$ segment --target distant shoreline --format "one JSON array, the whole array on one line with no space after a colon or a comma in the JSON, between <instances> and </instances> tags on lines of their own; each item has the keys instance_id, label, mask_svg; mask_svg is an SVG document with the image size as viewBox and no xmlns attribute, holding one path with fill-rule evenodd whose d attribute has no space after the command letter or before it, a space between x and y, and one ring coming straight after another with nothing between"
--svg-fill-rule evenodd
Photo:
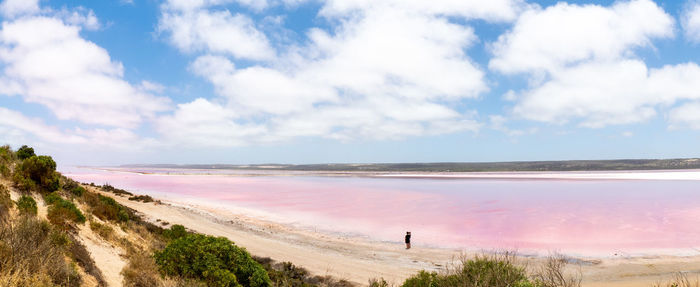
<instances>
[{"instance_id":1,"label":"distant shoreline","mask_svg":"<svg viewBox=\"0 0 700 287\"><path fill-rule=\"evenodd\" d=\"M577 160L555 161L527 161L505 162L446 162L424 163L340 163L318 164L251 164L245 165L223 164L134 164L115 166L115 168L157 168L180 169L223 170L291 171L342 172L431 172L454 173L477 172L538 172L571 171L626 171L657 170L675 170L700 169L700 158L682 158L680 159L630 159L608 160Z\"/></svg>"},{"instance_id":2,"label":"distant shoreline","mask_svg":"<svg viewBox=\"0 0 700 287\"><path fill-rule=\"evenodd\" d=\"M105 171L160 175L207 175L251 177L260 176L317 176L350 177L387 178L423 179L447 179L500 180L700 180L700 169L632 170L597 171L531 171L525 172L521 171L503 172L406 172L396 171L392 172L344 171L261 170L231 169L196 169L174 168L159 168L151 169L147 167L79 167Z\"/></svg>"}]
</instances>

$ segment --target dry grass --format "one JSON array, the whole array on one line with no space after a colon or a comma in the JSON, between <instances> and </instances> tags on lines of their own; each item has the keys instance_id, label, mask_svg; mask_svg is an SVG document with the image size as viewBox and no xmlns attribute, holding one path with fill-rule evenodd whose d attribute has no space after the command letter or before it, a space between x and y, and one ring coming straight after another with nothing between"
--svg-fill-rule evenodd
<instances>
[{"instance_id":1,"label":"dry grass","mask_svg":"<svg viewBox=\"0 0 700 287\"><path fill-rule=\"evenodd\" d=\"M565 271L568 264L567 258L559 254L555 254L548 257L546 262L537 269L532 276L538 287L580 287L582 279L580 270L574 274L567 274Z\"/></svg>"},{"instance_id":2,"label":"dry grass","mask_svg":"<svg viewBox=\"0 0 700 287\"><path fill-rule=\"evenodd\" d=\"M664 283L657 283L651 286L656 287L700 287L700 279L696 278L693 280L689 278L687 273L681 272L677 272L679 273L675 273L671 281Z\"/></svg>"},{"instance_id":3,"label":"dry grass","mask_svg":"<svg viewBox=\"0 0 700 287\"><path fill-rule=\"evenodd\" d=\"M50 278L53 284L64 286L79 286L81 280L75 268L65 260L64 252L70 243L69 239L63 234L52 229L48 222L41 222L33 218L23 217L17 221L5 224L0 228L0 269L5 282L14 282L19 285L26 284L16 280L28 280L35 283L47 281L44 278Z\"/></svg>"}]
</instances>

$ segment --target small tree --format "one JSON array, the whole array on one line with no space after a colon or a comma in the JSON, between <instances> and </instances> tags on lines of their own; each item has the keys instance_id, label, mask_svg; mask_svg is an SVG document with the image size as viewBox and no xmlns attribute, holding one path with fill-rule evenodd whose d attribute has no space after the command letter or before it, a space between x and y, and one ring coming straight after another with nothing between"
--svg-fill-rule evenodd
<instances>
[{"instance_id":1,"label":"small tree","mask_svg":"<svg viewBox=\"0 0 700 287\"><path fill-rule=\"evenodd\" d=\"M21 160L23 160L35 156L35 153L33 148L26 145L24 145L18 149L16 153L17 157Z\"/></svg>"},{"instance_id":2,"label":"small tree","mask_svg":"<svg viewBox=\"0 0 700 287\"><path fill-rule=\"evenodd\" d=\"M24 191L28 191L38 186L42 191L51 192L59 189L59 176L56 172L56 162L49 156L33 156L27 159L26 159L17 167L13 176L13 180L19 189Z\"/></svg>"}]
</instances>

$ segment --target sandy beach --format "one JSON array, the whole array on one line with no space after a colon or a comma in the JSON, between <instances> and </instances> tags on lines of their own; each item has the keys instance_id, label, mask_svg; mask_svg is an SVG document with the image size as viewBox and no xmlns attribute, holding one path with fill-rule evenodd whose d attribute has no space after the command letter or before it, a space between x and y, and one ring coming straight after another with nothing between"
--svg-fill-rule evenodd
<instances>
[{"instance_id":1,"label":"sandy beach","mask_svg":"<svg viewBox=\"0 0 700 287\"><path fill-rule=\"evenodd\" d=\"M120 203L138 211L148 220L157 223L181 224L190 230L211 235L227 237L257 256L268 257L278 261L290 261L309 270L316 275L329 275L364 285L372 278L385 278L389 283L400 284L404 279L420 270L440 270L463 255L472 255L479 251L417 246L407 251L401 243L372 241L368 239L341 235L336 235L305 229L301 229L256 218L228 213L206 207L189 205L175 201L166 201L161 204L136 202L107 193ZM572 258L568 271L582 274L583 286L649 286L669 279L679 272L683 272L693 279L700 273L700 256L650 256L636 257L618 253L616 256ZM536 268L547 254L521 255L524 264L531 268ZM628 176L633 173L624 173ZM638 175L647 173L634 173Z\"/></svg>"}]
</instances>

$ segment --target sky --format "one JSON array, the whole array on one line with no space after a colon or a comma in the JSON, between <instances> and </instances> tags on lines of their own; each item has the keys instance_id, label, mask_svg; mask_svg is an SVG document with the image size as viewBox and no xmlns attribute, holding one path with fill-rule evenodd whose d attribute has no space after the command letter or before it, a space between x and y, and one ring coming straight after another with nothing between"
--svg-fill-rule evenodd
<instances>
[{"instance_id":1,"label":"sky","mask_svg":"<svg viewBox=\"0 0 700 287\"><path fill-rule=\"evenodd\" d=\"M111 165L141 163L298 163L453 162L700 157L700 1L630 1L407 0L3 0L0 5L0 143L34 146L38 153L53 155L61 165Z\"/></svg>"}]
</instances>

